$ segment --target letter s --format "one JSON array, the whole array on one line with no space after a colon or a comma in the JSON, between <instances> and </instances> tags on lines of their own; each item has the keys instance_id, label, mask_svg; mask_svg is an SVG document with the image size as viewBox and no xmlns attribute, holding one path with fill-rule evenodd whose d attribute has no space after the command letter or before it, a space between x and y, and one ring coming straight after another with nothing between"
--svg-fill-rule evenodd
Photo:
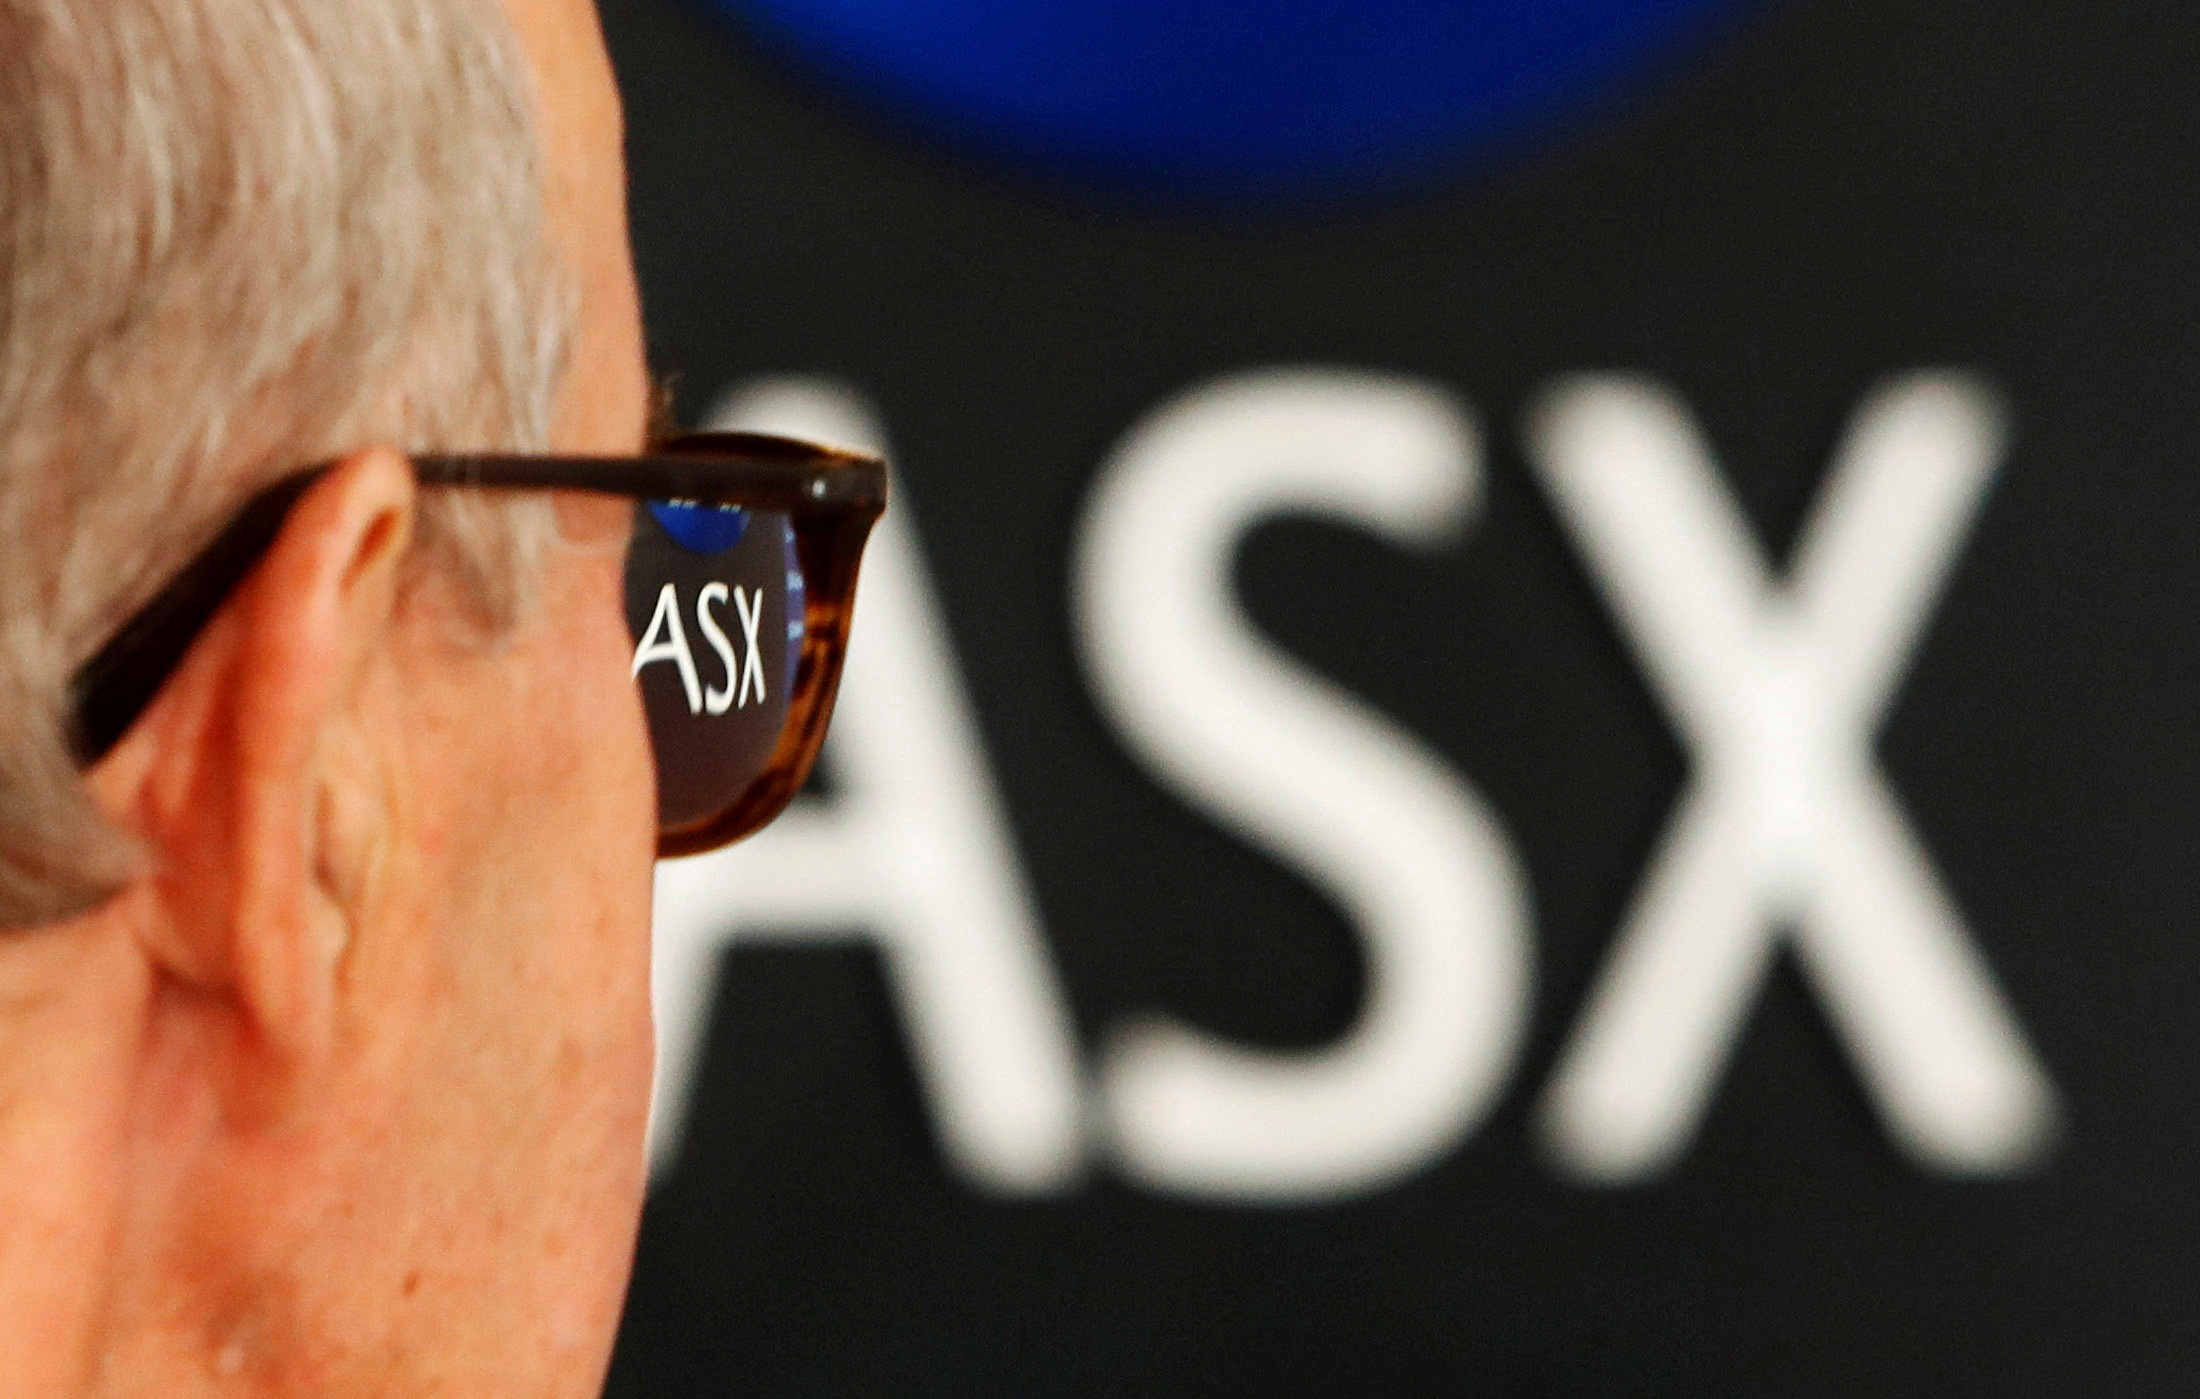
<instances>
[{"instance_id":1,"label":"letter s","mask_svg":"<svg viewBox=\"0 0 2200 1399\"><path fill-rule=\"evenodd\" d=\"M732 705L736 672L736 659L730 641L708 608L713 601L722 605L730 598L730 590L724 582L713 581L704 585L699 592L695 609L698 624L725 671L727 679L725 687L712 686L705 692L704 701L707 712L713 716L723 715Z\"/></svg>"},{"instance_id":2,"label":"letter s","mask_svg":"<svg viewBox=\"0 0 2200 1399\"><path fill-rule=\"evenodd\" d=\"M1100 473L1087 514L1073 573L1079 638L1098 705L1165 787L1300 873L1342 908L1366 940L1369 985L1359 1023L1336 1045L1308 1053L1249 1049L1158 1018L1116 1029L1101 1069L1101 1121L1123 1170L1157 1189L1214 1200L1317 1201L1380 1188L1431 1162L1472 1129L1495 1102L1522 1041L1530 990L1529 902L1513 846L1479 796L1435 756L1364 703L1296 664L1248 626L1231 600L1231 560L1239 539L1261 518L1291 511L1341 518L1412 546L1448 540L1470 515L1479 489L1478 434L1461 405L1439 388L1389 375L1295 368L1235 375L1188 392L1135 426Z\"/></svg>"}]
</instances>

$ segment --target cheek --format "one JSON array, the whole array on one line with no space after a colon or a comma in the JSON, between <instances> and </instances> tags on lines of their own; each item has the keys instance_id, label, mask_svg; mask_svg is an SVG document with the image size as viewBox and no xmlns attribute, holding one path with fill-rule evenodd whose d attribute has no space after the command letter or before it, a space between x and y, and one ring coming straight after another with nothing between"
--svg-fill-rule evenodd
<instances>
[{"instance_id":1,"label":"cheek","mask_svg":"<svg viewBox=\"0 0 2200 1399\"><path fill-rule=\"evenodd\" d=\"M555 1333L596 1343L615 1326L646 1178L644 1143L654 1051L649 999L650 907L655 844L655 792L645 721L629 671L631 656L618 569L589 560L561 633L560 653L538 672L555 678L542 695L542 733L557 735L568 756L556 769L544 805L561 813L557 822L531 822L526 832L542 896L535 904L541 938L530 954L532 989L550 1014L539 1022L532 1057L539 1081L541 1156L554 1178L535 1182L538 1204L549 1204L546 1252L559 1258L565 1283L546 1302Z\"/></svg>"},{"instance_id":2,"label":"cheek","mask_svg":"<svg viewBox=\"0 0 2200 1399\"><path fill-rule=\"evenodd\" d=\"M617 557L610 551L554 550L546 561L540 610L505 647L453 658L445 629L417 627L419 662L401 687L419 827L419 876L385 965L358 993L380 1056L361 1070L394 1105L372 1128L389 1153L354 1193L384 1191L412 1252L433 1258L454 1278L497 1278L493 1301L471 1291L449 1322L499 1365L515 1363L507 1348L524 1343L533 1362L590 1370L610 1347L645 1184L644 1142L653 1051L649 1010L650 900L654 845L654 790L646 729L631 677Z\"/></svg>"},{"instance_id":3,"label":"cheek","mask_svg":"<svg viewBox=\"0 0 2200 1399\"><path fill-rule=\"evenodd\" d=\"M649 1003L650 892L654 853L654 788L646 729L629 668L631 657L615 560L584 557L563 559L557 588L546 590L544 617L528 638L523 703L527 721L511 724L507 767L529 798L510 814L510 856L525 871L526 889L512 891L521 925L505 928L517 954L505 966L520 979L513 998L534 1008L524 1046L543 1107L540 1125L576 1188L639 1193L638 1172L653 1055Z\"/></svg>"},{"instance_id":4,"label":"cheek","mask_svg":"<svg viewBox=\"0 0 2200 1399\"><path fill-rule=\"evenodd\" d=\"M569 735L571 761L557 797L569 820L544 855L546 884L557 890L555 915L569 941L570 969L594 968L576 977L573 989L588 1016L604 1015L603 1030L638 1040L645 1095L648 1057L648 969L651 880L655 850L655 798L653 765L638 692L630 677L632 644L625 625L621 571L609 562L587 559L562 661L548 670L558 678L549 726Z\"/></svg>"}]
</instances>

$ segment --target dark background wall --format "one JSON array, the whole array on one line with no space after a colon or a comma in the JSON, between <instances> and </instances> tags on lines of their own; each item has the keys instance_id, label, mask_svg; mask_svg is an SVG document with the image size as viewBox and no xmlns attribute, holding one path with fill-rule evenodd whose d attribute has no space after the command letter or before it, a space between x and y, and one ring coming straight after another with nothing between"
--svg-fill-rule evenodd
<instances>
[{"instance_id":1,"label":"dark background wall","mask_svg":"<svg viewBox=\"0 0 2200 1399\"><path fill-rule=\"evenodd\" d=\"M812 801L813 836L891 760L896 712L918 757L960 742L958 696L976 727L963 774L994 808L882 806L967 849L1028 904L978 915L1037 940L1019 986L1059 997L1072 1053L1052 1080L939 1069L959 1016L983 1042L996 1005L922 973L944 914L887 928L908 881L845 900L758 872L775 835L686 883L670 977L692 1042L660 1101L660 1154L612 1394L2181 1394L2200 1360L2199 1021L2200 639L2200 11L2164 2L1798 0L1738 8L1626 74L1386 180L1228 198L970 139L861 89L786 33L682 0L603 0L629 113L635 232L654 352L694 422L742 385L886 439L900 473L912 569L858 614L856 643L947 686L945 706L871 698ZM1989 478L1978 513L1951 540L1865 749L2007 1024L1997 1060L2042 1074L2040 1109L1961 1161L1895 1132L1859 1003L1807 946L1808 899L1772 908L1770 971L1739 986L1701 1117L1668 1160L1602 1178L1550 1135L1553 1090L1704 755L1674 718L1537 445L1535 412L1578 373L1626 372L1680 404L1777 585L1876 389L1924 370L1971 394ZM1115 708L1076 619L1100 482L1150 416L1241 371L1293 366L1435 388L1473 429L1479 504L1425 547L1305 507L1250 519L1226 578L1249 635L1435 761L1485 804L1526 901L1490 940L1522 950L1518 1043L1483 1052L1495 1084L1393 1161L1333 1187L1198 1183L1124 1136L1115 1088L1126 1023L1156 1013L1301 1065L1357 1033L1385 954L1322 869L1216 810ZM946 652L913 649L902 605L936 600ZM1838 885L1847 836L1834 829L1796 858ZM942 1125L973 1101L1003 1128Z\"/></svg>"}]
</instances>

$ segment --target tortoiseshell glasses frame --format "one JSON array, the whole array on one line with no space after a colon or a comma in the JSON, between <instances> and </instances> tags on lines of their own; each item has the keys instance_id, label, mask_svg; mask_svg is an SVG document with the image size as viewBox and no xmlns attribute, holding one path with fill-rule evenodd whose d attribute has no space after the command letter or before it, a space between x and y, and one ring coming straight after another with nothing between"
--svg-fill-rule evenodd
<instances>
[{"instance_id":1,"label":"tortoiseshell glasses frame","mask_svg":"<svg viewBox=\"0 0 2200 1399\"><path fill-rule=\"evenodd\" d=\"M784 625L758 636L769 569L751 594L721 583L705 584L695 606L696 621L726 664L727 686L710 690L712 716L729 711L737 651L708 605L731 598L746 629L748 672L740 676L744 709L753 683L760 717L778 724L777 732L729 740L754 759L684 751L713 742L708 728L676 729L650 709L660 792L659 855L697 854L749 835L779 813L806 780L824 736L841 675L862 548L886 504L887 472L882 462L854 453L761 434L713 433L674 437L637 456L423 455L411 466L423 486L495 490L563 489L613 495L637 501L638 529L662 508L715 510L735 521L734 538L752 518L769 521L788 561L785 579L772 583ZM221 606L266 554L299 496L329 469L325 464L290 475L254 495L176 578L130 619L76 675L72 690L75 756L83 768L97 762L128 732ZM758 651L799 645L782 657L784 693L764 709L769 685ZM629 626L641 632L635 605L657 578L636 579L629 559ZM697 715L697 662L674 654ZM662 587L675 606L668 633L686 651L673 582ZM678 779L688 788L678 811L667 811L668 787ZM644 668L646 641L635 657L637 675Z\"/></svg>"}]
</instances>

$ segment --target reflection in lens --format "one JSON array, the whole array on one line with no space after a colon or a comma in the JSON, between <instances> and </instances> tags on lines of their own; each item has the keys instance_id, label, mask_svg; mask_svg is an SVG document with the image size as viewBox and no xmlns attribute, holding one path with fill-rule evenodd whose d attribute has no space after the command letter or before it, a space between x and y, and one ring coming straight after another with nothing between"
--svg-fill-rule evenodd
<instances>
[{"instance_id":1,"label":"reflection in lens","mask_svg":"<svg viewBox=\"0 0 2200 1399\"><path fill-rule=\"evenodd\" d=\"M791 692L798 669L806 627L806 587L797 552L794 532L790 527L784 533L784 552L787 625L784 687Z\"/></svg>"},{"instance_id":2,"label":"reflection in lens","mask_svg":"<svg viewBox=\"0 0 2200 1399\"><path fill-rule=\"evenodd\" d=\"M742 538L748 522L748 512L742 508L714 503L682 500L662 500L648 503L648 510L667 536L690 552L703 555L717 554L736 545Z\"/></svg>"},{"instance_id":3,"label":"reflection in lens","mask_svg":"<svg viewBox=\"0 0 2200 1399\"><path fill-rule=\"evenodd\" d=\"M787 721L804 631L804 593L791 520L784 512L736 509L691 501L660 501L638 508L626 573L626 616L635 644L632 671L640 688L656 760L660 828L674 831L708 821L730 808L769 766Z\"/></svg>"}]
</instances>

